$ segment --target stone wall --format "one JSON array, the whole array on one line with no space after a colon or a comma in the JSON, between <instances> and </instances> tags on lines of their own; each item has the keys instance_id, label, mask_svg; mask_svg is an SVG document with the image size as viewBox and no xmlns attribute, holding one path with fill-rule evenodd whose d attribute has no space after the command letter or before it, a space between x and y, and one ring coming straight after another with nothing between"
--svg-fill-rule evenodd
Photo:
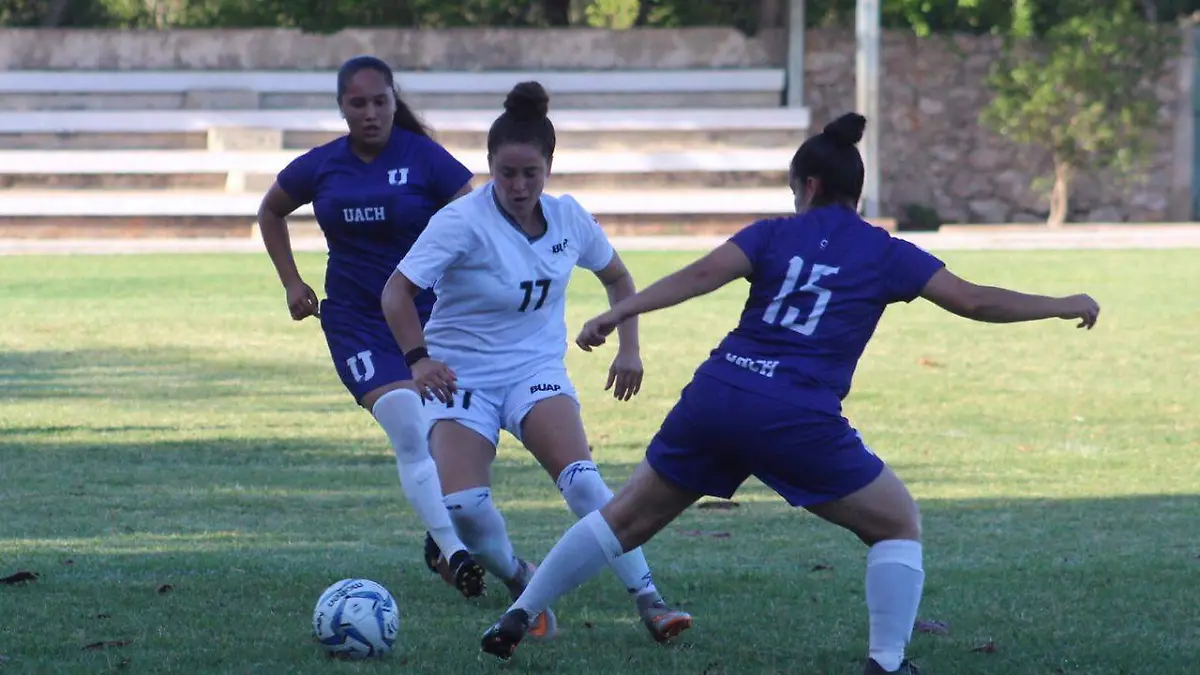
<instances>
[{"instance_id":1,"label":"stone wall","mask_svg":"<svg viewBox=\"0 0 1200 675\"><path fill-rule=\"evenodd\" d=\"M769 31L752 38L728 29L649 30L630 31L473 29L438 31L392 30L349 30L325 37L290 30L202 31L157 32L0 30L0 69L333 69L346 58L361 53L376 53L400 69L461 70L528 69L618 69L784 67L787 46L782 31ZM977 119L990 98L983 81L1000 45L996 38L959 36L919 39L905 32L885 33L881 58L881 194L885 215L900 215L907 203L934 207L944 219L962 222L1038 222L1048 210L1044 193L1032 190L1033 179L1049 172L1048 157L1039 149L1016 146L981 127ZM1161 108L1159 129L1151 130L1158 149L1144 178L1128 188L1099 176L1082 176L1073 192L1073 219L1099 221L1146 220L1190 220L1193 149L1192 103L1193 43L1186 38L1183 52L1157 86ZM855 105L855 36L851 30L821 29L806 34L805 104L812 109L814 130Z\"/></svg>"},{"instance_id":2,"label":"stone wall","mask_svg":"<svg viewBox=\"0 0 1200 675\"><path fill-rule=\"evenodd\" d=\"M935 208L943 218L960 222L1042 222L1048 213L1047 190L1033 190L1034 178L1050 175L1052 165L1046 152L1012 143L981 126L978 118L991 99L984 81L1001 45L999 38L967 36L919 38L894 31L884 35L881 54L880 113L881 199L884 212L898 216L909 202ZM1190 220L1192 171L1190 57L1176 59L1156 87L1160 103L1159 128L1147 130L1155 139L1155 152L1144 177L1133 176L1124 186L1101 176L1081 175L1072 192L1072 220L1097 222ZM806 36L805 103L813 111L813 131L853 106L855 99L855 48L853 31L812 31Z\"/></svg>"}]
</instances>

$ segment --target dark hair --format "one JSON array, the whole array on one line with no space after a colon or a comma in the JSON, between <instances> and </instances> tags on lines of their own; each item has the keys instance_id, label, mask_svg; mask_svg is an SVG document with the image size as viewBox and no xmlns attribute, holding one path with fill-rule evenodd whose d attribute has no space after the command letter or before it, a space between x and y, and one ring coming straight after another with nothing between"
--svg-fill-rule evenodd
<instances>
[{"instance_id":1,"label":"dark hair","mask_svg":"<svg viewBox=\"0 0 1200 675\"><path fill-rule=\"evenodd\" d=\"M862 138L867 121L864 116L854 113L847 113L825 126L822 132L807 139L799 148L792 159L790 167L791 179L803 182L809 178L817 178L820 182L820 191L814 196L811 206L817 206L849 202L856 206L861 196L864 180L864 166L861 155L855 146Z\"/></svg>"},{"instance_id":2,"label":"dark hair","mask_svg":"<svg viewBox=\"0 0 1200 675\"><path fill-rule=\"evenodd\" d=\"M399 89L396 85L392 69L382 60L372 56L359 56L346 61L338 71L337 80L337 99L340 103L351 78L361 70L373 70L383 75L388 85L392 87L395 97L396 109L393 118L393 126L397 127L421 136L430 137L429 130L401 98Z\"/></svg>"},{"instance_id":3,"label":"dark hair","mask_svg":"<svg viewBox=\"0 0 1200 675\"><path fill-rule=\"evenodd\" d=\"M501 145L508 143L529 143L537 146L548 161L552 158L557 140L553 125L547 116L549 108L549 96L541 84L534 81L518 83L509 92L504 103L505 111L493 123L488 133L487 144L489 156L494 154Z\"/></svg>"}]
</instances>

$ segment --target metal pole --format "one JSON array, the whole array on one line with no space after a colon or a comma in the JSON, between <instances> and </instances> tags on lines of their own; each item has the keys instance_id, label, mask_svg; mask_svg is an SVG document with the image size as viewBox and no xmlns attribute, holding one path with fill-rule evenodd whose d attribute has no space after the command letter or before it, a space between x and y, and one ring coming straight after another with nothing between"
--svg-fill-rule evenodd
<instances>
[{"instance_id":1,"label":"metal pole","mask_svg":"<svg viewBox=\"0 0 1200 675\"><path fill-rule=\"evenodd\" d=\"M879 0L857 0L856 18L856 95L858 112L867 117L868 123L860 149L864 154L865 176L862 208L864 217L875 218L879 216L880 175L879 166L879 130L881 122L879 115L879 65L880 43L880 11Z\"/></svg>"},{"instance_id":2,"label":"metal pole","mask_svg":"<svg viewBox=\"0 0 1200 675\"><path fill-rule=\"evenodd\" d=\"M786 87L786 106L790 108L802 108L804 104L805 27L806 23L805 14L806 0L789 0L788 9Z\"/></svg>"}]
</instances>

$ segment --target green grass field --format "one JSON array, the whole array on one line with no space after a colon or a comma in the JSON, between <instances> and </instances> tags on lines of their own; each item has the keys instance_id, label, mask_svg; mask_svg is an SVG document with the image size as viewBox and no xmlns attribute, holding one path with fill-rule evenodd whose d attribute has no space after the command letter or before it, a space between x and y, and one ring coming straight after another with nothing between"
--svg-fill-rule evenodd
<instances>
[{"instance_id":1,"label":"green grass field","mask_svg":"<svg viewBox=\"0 0 1200 675\"><path fill-rule=\"evenodd\" d=\"M656 647L637 623L632 604L609 573L559 603L563 634L555 644L523 646L507 666L481 657L477 638L508 604L500 592L467 602L427 572L420 561L421 528L404 503L386 438L336 381L317 322L292 323L266 255L3 258L0 272L0 577L22 569L39 573L37 582L0 588L0 673L547 673L613 675L621 673L858 675L866 647L866 614L861 592L865 550L853 537L787 506L757 483L745 485L733 510L691 510L646 548L661 589L696 615L697 625L676 647ZM1010 326L973 325L921 301L889 310L858 372L846 413L912 488L925 514L927 582L921 617L948 623L949 635L916 634L909 653L932 675L1061 673L1162 675L1194 673L1200 626L1196 579L1200 571L1200 349L1200 270L1193 251L947 253L952 268L977 280L1046 293L1091 292L1104 307L1098 327L1089 334L1063 322ZM611 351L568 356L598 460L613 487L624 480L695 365L734 321L745 291L741 282L693 304L642 319L646 385L635 401L619 405L601 391ZM402 609L401 651L387 662L354 664L325 660L309 636L312 605L326 585L348 575L375 579L391 589ZM572 520L550 481L509 438L497 463L496 494L519 552L539 560ZM603 291L593 278L580 274L572 287L570 329L603 307ZM642 286L693 258L694 254L627 254ZM323 257L305 255L300 262L311 282L320 282ZM128 645L83 649L100 641L128 641ZM995 653L972 651L992 641Z\"/></svg>"}]
</instances>

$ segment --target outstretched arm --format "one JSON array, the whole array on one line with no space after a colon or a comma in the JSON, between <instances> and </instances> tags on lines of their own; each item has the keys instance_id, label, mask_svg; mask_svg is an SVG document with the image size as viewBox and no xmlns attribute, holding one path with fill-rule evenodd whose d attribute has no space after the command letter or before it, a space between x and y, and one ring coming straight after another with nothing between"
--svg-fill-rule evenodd
<instances>
[{"instance_id":1,"label":"outstretched arm","mask_svg":"<svg viewBox=\"0 0 1200 675\"><path fill-rule=\"evenodd\" d=\"M1078 327L1091 329L1097 320L1100 308L1092 298L1084 294L1062 297L1054 297L1026 294L1002 288L978 285L964 280L943 268L935 273L921 292L921 296L954 314L980 322L997 323L1025 322L1055 318L1080 320Z\"/></svg>"},{"instance_id":2,"label":"outstretched arm","mask_svg":"<svg viewBox=\"0 0 1200 675\"><path fill-rule=\"evenodd\" d=\"M673 306L693 298L710 293L738 278L749 276L753 270L750 261L738 246L727 242L695 262L657 281L641 291L617 303L607 312L585 324L576 342L584 351L590 351L592 347L604 344L606 336L625 321L642 314Z\"/></svg>"}]
</instances>

